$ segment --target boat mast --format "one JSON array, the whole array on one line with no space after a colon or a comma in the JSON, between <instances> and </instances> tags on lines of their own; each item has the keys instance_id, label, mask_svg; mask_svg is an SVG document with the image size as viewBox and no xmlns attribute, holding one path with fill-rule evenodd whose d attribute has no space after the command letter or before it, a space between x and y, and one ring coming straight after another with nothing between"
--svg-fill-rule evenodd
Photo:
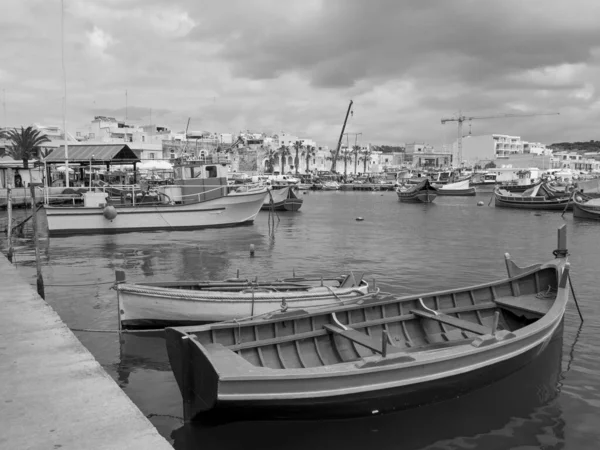
<instances>
[{"instance_id":1,"label":"boat mast","mask_svg":"<svg viewBox=\"0 0 600 450\"><path fill-rule=\"evenodd\" d=\"M61 57L63 77L64 89L63 114L63 134L64 138L65 158L65 166L66 182L65 186L68 188L70 185L69 167L68 158L68 145L66 123L67 99L67 89L66 74L64 58L64 0L61 0Z\"/></svg>"}]
</instances>

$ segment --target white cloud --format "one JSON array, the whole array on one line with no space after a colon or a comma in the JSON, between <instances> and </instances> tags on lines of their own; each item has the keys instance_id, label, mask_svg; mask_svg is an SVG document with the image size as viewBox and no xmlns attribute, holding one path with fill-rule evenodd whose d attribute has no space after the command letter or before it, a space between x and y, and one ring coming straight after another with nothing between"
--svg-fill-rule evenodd
<instances>
[{"instance_id":1,"label":"white cloud","mask_svg":"<svg viewBox=\"0 0 600 450\"><path fill-rule=\"evenodd\" d=\"M111 46L116 42L111 35L96 26L95 25L91 32L87 32L86 34L91 52L101 57L107 58L109 56L106 52L110 46Z\"/></svg>"},{"instance_id":2,"label":"white cloud","mask_svg":"<svg viewBox=\"0 0 600 450\"><path fill-rule=\"evenodd\" d=\"M588 101L592 99L594 95L595 91L593 84L589 83L585 83L585 84L582 88L577 90L572 93L572 97L576 98L577 99Z\"/></svg>"},{"instance_id":3,"label":"white cloud","mask_svg":"<svg viewBox=\"0 0 600 450\"><path fill-rule=\"evenodd\" d=\"M150 23L158 33L165 37L185 37L196 25L187 12L181 12L170 10L154 10L149 15L149 21Z\"/></svg>"}]
</instances>

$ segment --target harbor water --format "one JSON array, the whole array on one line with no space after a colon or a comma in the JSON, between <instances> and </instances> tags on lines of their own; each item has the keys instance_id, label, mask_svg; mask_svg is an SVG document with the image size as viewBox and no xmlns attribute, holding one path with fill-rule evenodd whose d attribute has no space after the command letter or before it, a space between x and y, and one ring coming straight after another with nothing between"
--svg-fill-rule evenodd
<instances>
[{"instance_id":1,"label":"harbor water","mask_svg":"<svg viewBox=\"0 0 600 450\"><path fill-rule=\"evenodd\" d=\"M289 449L347 448L410 449L476 448L485 450L516 448L575 449L600 448L600 295L597 288L600 275L600 223L574 219L570 213L512 210L488 206L490 192L472 197L438 197L433 204L401 204L394 192L311 192L306 192L301 211L271 217L261 210L254 225L233 228L48 238L40 219L40 242L46 298L67 325L76 331L77 336L153 424L178 449L284 448ZM573 301L568 305L562 336L553 340L538 360L506 379L459 398L407 411L350 420L310 421L261 421L183 425L181 395L169 367L162 333L117 334L116 292L111 288L117 270L124 270L129 281L147 281L231 278L239 271L241 278L271 278L295 275L329 276L352 271L373 282L388 296L462 287L505 277L504 252L509 252L517 264L522 265L553 259L558 226L567 223L573 286L586 321L582 327ZM34 285L37 277L29 221L22 237L14 237L15 263ZM30 210L15 210L16 219L28 217ZM6 212L1 211L0 224L5 228ZM2 238L2 251L6 253L6 240ZM249 253L251 243L255 249L254 257Z\"/></svg>"}]
</instances>

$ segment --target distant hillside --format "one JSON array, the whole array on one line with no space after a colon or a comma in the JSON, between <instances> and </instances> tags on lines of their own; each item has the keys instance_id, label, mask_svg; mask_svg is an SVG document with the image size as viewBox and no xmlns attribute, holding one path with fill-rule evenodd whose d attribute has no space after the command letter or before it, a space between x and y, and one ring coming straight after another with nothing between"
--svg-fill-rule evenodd
<instances>
[{"instance_id":1,"label":"distant hillside","mask_svg":"<svg viewBox=\"0 0 600 450\"><path fill-rule=\"evenodd\" d=\"M577 151L582 153L589 152L600 152L600 141L592 140L588 142L572 142L554 143L548 146L550 148L554 150Z\"/></svg>"}]
</instances>

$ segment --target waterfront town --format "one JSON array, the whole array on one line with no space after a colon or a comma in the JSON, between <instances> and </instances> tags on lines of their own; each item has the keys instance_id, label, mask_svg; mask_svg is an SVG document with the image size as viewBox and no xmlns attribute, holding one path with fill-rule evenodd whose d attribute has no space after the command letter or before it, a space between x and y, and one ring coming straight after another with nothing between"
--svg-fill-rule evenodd
<instances>
[{"instance_id":1,"label":"waterfront town","mask_svg":"<svg viewBox=\"0 0 600 450\"><path fill-rule=\"evenodd\" d=\"M600 264L600 143L597 124L600 119L600 2L546 0L487 2L462 1L248 0L150 2L146 0L21 0L2 4L0 39L4 45L0 73L0 450L160 449L365 450L600 448L600 369L598 280Z\"/></svg>"},{"instance_id":2,"label":"waterfront town","mask_svg":"<svg viewBox=\"0 0 600 450\"><path fill-rule=\"evenodd\" d=\"M331 171L336 149L319 143L309 137L283 132L276 134L246 131L231 133L185 130L175 131L167 126L136 124L112 117L95 116L87 127L65 134L60 126L39 124L27 125L47 139L36 149L37 155L31 155L32 159L41 162L56 149L67 146L72 154L80 146L125 144L132 150L145 168L166 170L177 157L203 161L210 155L221 154L227 161L229 174L243 173L249 176L261 174L316 174ZM393 146L359 142L358 137L345 135L341 141L336 164L336 173L351 177L361 174L380 174L404 169L425 170L449 170L453 168L467 168L495 173L503 180L516 179L518 171L532 168L541 171L572 171L572 175L600 173L600 152L584 152L560 150L538 142L528 142L520 137L501 134L481 135L467 135L462 138L459 163L459 142L437 148L425 142L408 142ZM19 181L14 186L19 187L29 179L29 171L25 170L21 161L13 159L6 151L10 144L7 134L12 128L6 127L0 130L0 189L7 186L6 169L11 168ZM34 182L42 182L42 175L34 175ZM132 164L119 169L133 171ZM100 166L94 169L100 172L104 168ZM298 157L298 167L294 164Z\"/></svg>"}]
</instances>

